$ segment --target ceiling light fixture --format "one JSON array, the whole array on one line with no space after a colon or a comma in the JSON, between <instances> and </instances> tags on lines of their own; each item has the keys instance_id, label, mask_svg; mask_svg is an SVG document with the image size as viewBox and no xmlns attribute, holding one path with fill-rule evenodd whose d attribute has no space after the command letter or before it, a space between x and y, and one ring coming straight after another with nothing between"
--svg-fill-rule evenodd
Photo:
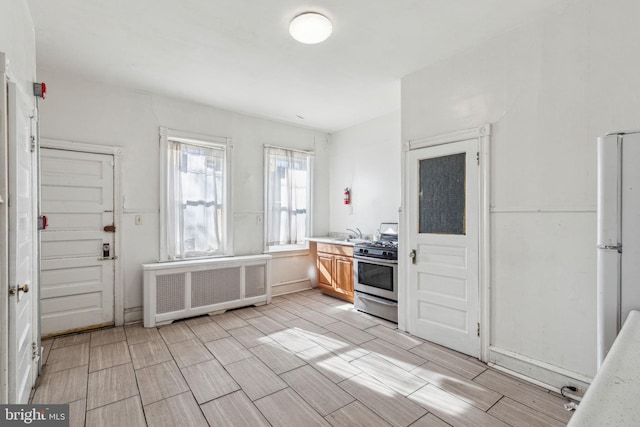
<instances>
[{"instance_id":1,"label":"ceiling light fixture","mask_svg":"<svg viewBox=\"0 0 640 427\"><path fill-rule=\"evenodd\" d=\"M308 12L297 16L291 21L289 28L289 32L294 39L305 44L316 44L324 41L332 34L332 23L326 16L313 12Z\"/></svg>"}]
</instances>

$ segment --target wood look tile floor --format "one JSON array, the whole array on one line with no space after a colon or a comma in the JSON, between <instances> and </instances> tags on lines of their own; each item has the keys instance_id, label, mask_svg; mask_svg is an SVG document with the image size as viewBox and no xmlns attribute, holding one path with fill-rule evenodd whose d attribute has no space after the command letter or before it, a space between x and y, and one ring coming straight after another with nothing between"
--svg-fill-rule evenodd
<instances>
[{"instance_id":1,"label":"wood look tile floor","mask_svg":"<svg viewBox=\"0 0 640 427\"><path fill-rule=\"evenodd\" d=\"M269 426L491 426L564 426L572 415L563 408L565 401L553 393L492 369L472 358L398 331L395 324L355 311L352 305L321 294L317 289L275 297L268 306L242 308L219 315L193 318L162 327L146 329L139 325L108 329L44 340L43 372L32 398L33 404L69 403L71 426Z\"/></svg>"}]
</instances>

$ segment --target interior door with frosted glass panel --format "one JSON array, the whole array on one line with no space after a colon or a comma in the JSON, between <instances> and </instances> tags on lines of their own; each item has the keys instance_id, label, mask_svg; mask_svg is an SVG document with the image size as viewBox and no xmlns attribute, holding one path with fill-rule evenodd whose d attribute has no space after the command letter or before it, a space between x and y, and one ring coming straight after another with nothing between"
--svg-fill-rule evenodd
<instances>
[{"instance_id":1,"label":"interior door with frosted glass panel","mask_svg":"<svg viewBox=\"0 0 640 427\"><path fill-rule=\"evenodd\" d=\"M479 171L477 163L478 140L474 139L412 150L408 153L407 162L410 191L407 206L409 213L409 247L413 251L409 271L408 301L409 313L407 326L409 332L425 339L473 356L479 356L480 344L477 329L479 314L478 284L479 280L479 192Z\"/></svg>"}]
</instances>

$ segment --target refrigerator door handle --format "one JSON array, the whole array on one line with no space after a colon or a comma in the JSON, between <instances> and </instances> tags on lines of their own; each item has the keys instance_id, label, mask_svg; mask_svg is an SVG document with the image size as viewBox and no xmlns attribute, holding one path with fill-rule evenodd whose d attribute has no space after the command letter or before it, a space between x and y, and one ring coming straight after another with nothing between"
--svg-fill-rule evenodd
<instances>
[{"instance_id":1,"label":"refrigerator door handle","mask_svg":"<svg viewBox=\"0 0 640 427\"><path fill-rule=\"evenodd\" d=\"M599 245L598 244L597 249L611 250L615 250L619 253L622 253L622 245Z\"/></svg>"}]
</instances>

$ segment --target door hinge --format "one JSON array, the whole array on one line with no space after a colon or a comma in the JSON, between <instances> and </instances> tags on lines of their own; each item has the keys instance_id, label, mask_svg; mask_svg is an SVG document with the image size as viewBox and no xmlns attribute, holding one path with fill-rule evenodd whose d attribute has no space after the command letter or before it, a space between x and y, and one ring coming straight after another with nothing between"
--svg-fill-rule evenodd
<instances>
[{"instance_id":1,"label":"door hinge","mask_svg":"<svg viewBox=\"0 0 640 427\"><path fill-rule=\"evenodd\" d=\"M477 152L476 155L477 165L481 164L480 163L479 152Z\"/></svg>"},{"instance_id":2,"label":"door hinge","mask_svg":"<svg viewBox=\"0 0 640 427\"><path fill-rule=\"evenodd\" d=\"M37 343L33 342L32 343L32 360L38 359L39 355Z\"/></svg>"},{"instance_id":3,"label":"door hinge","mask_svg":"<svg viewBox=\"0 0 640 427\"><path fill-rule=\"evenodd\" d=\"M35 136L32 135L31 138L31 145L30 150L31 152L35 152L36 148L36 140Z\"/></svg>"},{"instance_id":4,"label":"door hinge","mask_svg":"<svg viewBox=\"0 0 640 427\"><path fill-rule=\"evenodd\" d=\"M480 337L480 323L477 323L477 336Z\"/></svg>"}]
</instances>

